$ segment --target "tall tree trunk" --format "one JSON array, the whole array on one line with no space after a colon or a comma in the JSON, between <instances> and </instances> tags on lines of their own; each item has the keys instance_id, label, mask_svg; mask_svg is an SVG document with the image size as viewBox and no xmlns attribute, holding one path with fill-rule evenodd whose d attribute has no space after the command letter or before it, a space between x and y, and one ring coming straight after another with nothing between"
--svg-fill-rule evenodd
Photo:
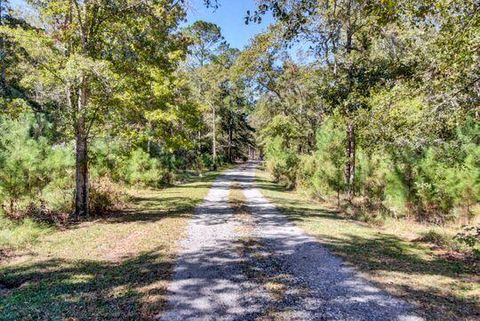
<instances>
[{"instance_id":1,"label":"tall tree trunk","mask_svg":"<svg viewBox=\"0 0 480 321\"><path fill-rule=\"evenodd\" d=\"M347 191L347 195L350 200L353 198L355 191L354 180L355 182L356 161L355 163L356 155L356 150L355 127L352 119L348 119L347 130L346 163L345 171ZM353 36L353 29L351 21L352 7L352 1L347 2L347 18L348 16L346 35L346 52L350 60L350 54L352 50ZM348 68L348 76L350 87L350 92L352 89L354 80L353 77L352 63ZM347 110L347 116L350 112L350 110ZM347 119L351 117L347 117Z\"/></svg>"},{"instance_id":2,"label":"tall tree trunk","mask_svg":"<svg viewBox=\"0 0 480 321\"><path fill-rule=\"evenodd\" d=\"M347 188L347 193L349 200L354 196L355 188L354 183L355 179L356 163L356 145L355 128L353 122L354 121L350 121L347 126L347 134L346 155L346 159L345 176Z\"/></svg>"},{"instance_id":3,"label":"tall tree trunk","mask_svg":"<svg viewBox=\"0 0 480 321\"><path fill-rule=\"evenodd\" d=\"M231 125L229 129L228 144L228 152L229 162L232 163L233 163L232 150L232 131Z\"/></svg>"},{"instance_id":4,"label":"tall tree trunk","mask_svg":"<svg viewBox=\"0 0 480 321\"><path fill-rule=\"evenodd\" d=\"M1 58L0 65L1 63L0 70L0 88L2 96L7 94L6 77L6 64L5 66L6 58L5 41L2 35L0 38L0 60ZM4 1L0 0L0 26L3 26L3 20L4 8L5 4Z\"/></svg>"},{"instance_id":5,"label":"tall tree trunk","mask_svg":"<svg viewBox=\"0 0 480 321\"><path fill-rule=\"evenodd\" d=\"M217 157L216 138L216 109L213 105L212 108L212 113L213 121L212 119L213 124L212 125L213 129L212 138L212 147L213 165L214 169L218 168L217 167Z\"/></svg>"},{"instance_id":6,"label":"tall tree trunk","mask_svg":"<svg viewBox=\"0 0 480 321\"><path fill-rule=\"evenodd\" d=\"M88 212L88 162L87 139L85 132L85 124L84 119L79 119L77 124L76 135L76 183L75 206L75 218L87 217L89 213Z\"/></svg>"},{"instance_id":7,"label":"tall tree trunk","mask_svg":"<svg viewBox=\"0 0 480 321\"><path fill-rule=\"evenodd\" d=\"M79 91L79 95L77 111L77 118L75 126L76 142L76 182L75 205L75 218L87 217L89 215L88 202L88 189L89 185L88 178L88 158L87 133L85 115L85 110L87 103L87 80L83 79L81 87Z\"/></svg>"}]
</instances>

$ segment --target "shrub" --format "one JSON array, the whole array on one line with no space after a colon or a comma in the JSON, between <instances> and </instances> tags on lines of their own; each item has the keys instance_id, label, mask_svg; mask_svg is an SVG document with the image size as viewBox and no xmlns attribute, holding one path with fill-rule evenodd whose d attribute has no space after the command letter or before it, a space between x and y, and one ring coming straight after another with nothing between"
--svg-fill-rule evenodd
<instances>
[{"instance_id":1,"label":"shrub","mask_svg":"<svg viewBox=\"0 0 480 321\"><path fill-rule=\"evenodd\" d=\"M480 201L480 148L477 149L478 154L472 154L467 156L456 175L458 180L457 187L455 205L463 209L463 214L469 222L475 215L473 209Z\"/></svg>"},{"instance_id":2,"label":"shrub","mask_svg":"<svg viewBox=\"0 0 480 321\"><path fill-rule=\"evenodd\" d=\"M470 150L465 152L465 158L455 159L451 159L447 158L449 153L453 153L447 149L452 148L453 147L433 148L428 149L424 157L420 160L415 168L415 192L418 199L418 214L421 219L437 222L443 222L454 218L454 209L461 207L466 208L467 216L471 215L470 208L480 200L480 153L476 150Z\"/></svg>"},{"instance_id":3,"label":"shrub","mask_svg":"<svg viewBox=\"0 0 480 321\"><path fill-rule=\"evenodd\" d=\"M294 188L296 181L296 171L299 160L295 152L291 150L284 144L284 140L280 137L277 137L267 143L265 151L266 167L273 177L275 181L280 182L288 188Z\"/></svg>"},{"instance_id":4,"label":"shrub","mask_svg":"<svg viewBox=\"0 0 480 321\"><path fill-rule=\"evenodd\" d=\"M452 246L452 238L448 235L446 233L440 232L434 229L431 229L425 233L421 236L419 240L423 242L426 242L431 243L443 248Z\"/></svg>"},{"instance_id":5,"label":"shrub","mask_svg":"<svg viewBox=\"0 0 480 321\"><path fill-rule=\"evenodd\" d=\"M418 198L418 215L423 220L439 223L443 222L454 206L454 184L449 180L451 168L449 168L443 163L438 161L435 156L435 150L429 149L423 159L422 158L416 168L415 187L415 191Z\"/></svg>"},{"instance_id":6,"label":"shrub","mask_svg":"<svg viewBox=\"0 0 480 321\"><path fill-rule=\"evenodd\" d=\"M386 172L385 177L385 196L384 203L385 207L389 210L392 215L397 218L408 214L408 206L410 199L409 197L411 192L405 178L405 172L402 165L395 164L392 160L391 168Z\"/></svg>"},{"instance_id":7,"label":"shrub","mask_svg":"<svg viewBox=\"0 0 480 321\"><path fill-rule=\"evenodd\" d=\"M383 206L386 199L386 192L388 181L388 175L391 170L391 165L389 159L381 152L366 153L360 147L357 152L358 162L356 180L355 184L358 192L366 198L367 202L373 207L377 208Z\"/></svg>"},{"instance_id":8,"label":"shrub","mask_svg":"<svg viewBox=\"0 0 480 321\"><path fill-rule=\"evenodd\" d=\"M116 175L120 180L132 185L138 184L148 186L158 186L164 183L170 183L171 178L166 170L162 168L159 160L150 157L149 154L141 149L136 149L128 155L121 161L117 170L116 171Z\"/></svg>"},{"instance_id":9,"label":"shrub","mask_svg":"<svg viewBox=\"0 0 480 321\"><path fill-rule=\"evenodd\" d=\"M212 168L213 166L213 159L211 155L209 154L202 154L200 158L198 167L200 171L201 170L207 168Z\"/></svg>"},{"instance_id":10,"label":"shrub","mask_svg":"<svg viewBox=\"0 0 480 321\"><path fill-rule=\"evenodd\" d=\"M27 114L17 120L7 119L2 119L0 123L0 176L0 203L3 214L17 220L29 217L34 219L52 223L64 223L73 209L74 191L74 153L73 146L69 144L54 144L44 136L35 137L31 134L34 123L32 116ZM108 212L122 204L123 195L109 177L112 177L121 182L153 186L157 186L162 183L173 181L174 177L167 171L162 168L158 159L151 158L147 153L140 149L129 152L125 151L119 141L108 142L100 138L92 147L92 156L90 160L91 183L90 190L90 208L93 214L101 214Z\"/></svg>"},{"instance_id":11,"label":"shrub","mask_svg":"<svg viewBox=\"0 0 480 321\"><path fill-rule=\"evenodd\" d=\"M463 231L457 234L454 238L456 240L461 243L466 245L472 249L473 249L476 254L480 256L480 249L476 247L478 246L476 245L480 245L480 226L464 226Z\"/></svg>"},{"instance_id":12,"label":"shrub","mask_svg":"<svg viewBox=\"0 0 480 321\"><path fill-rule=\"evenodd\" d=\"M337 198L345 186L344 175L343 171L345 162L345 132L343 124L334 117L329 117L324 123L317 132L316 139L317 150L314 154L316 167L315 171L310 180L313 194L321 198L337 195Z\"/></svg>"},{"instance_id":13,"label":"shrub","mask_svg":"<svg viewBox=\"0 0 480 321\"><path fill-rule=\"evenodd\" d=\"M393 208L395 212L410 213L419 220L440 224L457 218L461 216L470 220L474 214L473 210L480 199L480 149L474 138L471 134L469 139L459 138L450 142L424 148L412 149L405 145L393 152L390 168L386 173L385 202L389 208Z\"/></svg>"},{"instance_id":14,"label":"shrub","mask_svg":"<svg viewBox=\"0 0 480 321\"><path fill-rule=\"evenodd\" d=\"M12 220L1 215L0 216L0 249L9 248L18 248L32 243L39 237L49 232L50 228L44 224L35 221L29 218L24 219L20 220Z\"/></svg>"},{"instance_id":15,"label":"shrub","mask_svg":"<svg viewBox=\"0 0 480 321\"><path fill-rule=\"evenodd\" d=\"M89 193L89 210L92 215L97 216L104 215L109 213L115 210L121 209L125 205L127 201L127 197L126 195L119 186L106 176L97 179L90 184Z\"/></svg>"},{"instance_id":16,"label":"shrub","mask_svg":"<svg viewBox=\"0 0 480 321\"><path fill-rule=\"evenodd\" d=\"M300 155L299 160L296 181L297 186L300 190L305 191L310 195L314 197L322 197L316 194L319 188L315 183L322 182L322 180L315 177L317 175L319 166L317 158L313 155Z\"/></svg>"}]
</instances>

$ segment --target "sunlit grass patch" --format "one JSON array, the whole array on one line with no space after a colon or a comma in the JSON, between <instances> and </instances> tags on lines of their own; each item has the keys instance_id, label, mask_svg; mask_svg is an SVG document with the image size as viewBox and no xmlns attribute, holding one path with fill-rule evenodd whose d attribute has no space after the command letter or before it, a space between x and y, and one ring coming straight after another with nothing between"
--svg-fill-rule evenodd
<instances>
[{"instance_id":1,"label":"sunlit grass patch","mask_svg":"<svg viewBox=\"0 0 480 321\"><path fill-rule=\"evenodd\" d=\"M20 248L33 243L38 238L43 235L48 234L52 229L46 225L36 222L30 219L26 219L19 221L14 221L8 218L6 218L0 215L0 249L9 250Z\"/></svg>"}]
</instances>

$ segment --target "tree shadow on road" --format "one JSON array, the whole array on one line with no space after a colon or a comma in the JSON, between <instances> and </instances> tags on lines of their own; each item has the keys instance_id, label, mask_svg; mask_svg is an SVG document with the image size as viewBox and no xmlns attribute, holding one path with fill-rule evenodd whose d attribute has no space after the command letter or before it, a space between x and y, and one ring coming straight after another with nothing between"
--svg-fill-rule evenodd
<instances>
[{"instance_id":1,"label":"tree shadow on road","mask_svg":"<svg viewBox=\"0 0 480 321\"><path fill-rule=\"evenodd\" d=\"M460 290L468 284L472 285L480 281L480 270L478 264L472 263L468 264L459 260L450 260L444 257L423 255L425 249L420 245L412 244L395 236L379 233L374 237L361 237L357 235L347 234L340 238L328 236L320 236L322 242L335 252L361 270L374 275L384 272L390 273L394 272L400 277L412 278L414 279L428 276L435 280L439 276L443 276L438 282L447 277L450 281L445 286L452 287L456 290ZM412 302L420 302L428 319L443 320L451 320L455 319L470 320L480 317L480 305L478 301L465 299L459 296L448 295L437 287L423 288L399 282L386 286L391 288L398 294Z\"/></svg>"}]
</instances>

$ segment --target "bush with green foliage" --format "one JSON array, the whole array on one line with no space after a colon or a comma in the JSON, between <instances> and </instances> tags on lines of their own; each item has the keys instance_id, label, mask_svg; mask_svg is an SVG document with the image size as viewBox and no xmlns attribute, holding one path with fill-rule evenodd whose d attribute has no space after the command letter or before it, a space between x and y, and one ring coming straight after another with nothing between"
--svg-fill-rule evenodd
<instances>
[{"instance_id":1,"label":"bush with green foliage","mask_svg":"<svg viewBox=\"0 0 480 321\"><path fill-rule=\"evenodd\" d=\"M317 151L311 155L302 156L297 172L297 183L298 187L305 190L310 194L317 198L323 199L335 196L337 200L344 187L344 179L343 164L345 160L344 143L345 137L343 124L334 117L329 117L317 131L316 139Z\"/></svg>"},{"instance_id":2,"label":"bush with green foliage","mask_svg":"<svg viewBox=\"0 0 480 321\"><path fill-rule=\"evenodd\" d=\"M37 120L30 114L26 114L16 119L3 118L0 123L0 185L0 214L20 220L28 217L38 220L54 223L62 223L67 219L73 208L74 186L74 167L75 163L73 145L69 143L60 143L49 137L49 133L36 132ZM95 216L115 209L125 202L125 198L117 183L133 185L157 186L172 182L174 178L161 164L161 160L152 157L142 149L138 148L131 151L121 146L129 146L117 140L100 138L94 141L91 147L90 169L91 175L90 198L90 209Z\"/></svg>"},{"instance_id":3,"label":"bush with green foliage","mask_svg":"<svg viewBox=\"0 0 480 321\"><path fill-rule=\"evenodd\" d=\"M473 207L480 202L480 146L479 142L480 136L480 125L470 122L457 129L456 137L449 142L430 147L418 157L409 159L410 179L413 184L409 187L409 201L413 203L414 214L421 220L440 223L461 217L469 220L474 216Z\"/></svg>"},{"instance_id":4,"label":"bush with green foliage","mask_svg":"<svg viewBox=\"0 0 480 321\"><path fill-rule=\"evenodd\" d=\"M162 168L160 161L157 159L149 157L151 156L143 150L139 148L134 150L121 160L118 167L115 171L115 177L121 178L119 179L131 185L139 184L146 186L159 186L163 183L170 183L171 181L168 175L168 171Z\"/></svg>"},{"instance_id":5,"label":"bush with green foliage","mask_svg":"<svg viewBox=\"0 0 480 321\"><path fill-rule=\"evenodd\" d=\"M29 218L26 218L20 221L16 220L12 220L1 215L0 216L0 249L20 247L30 244L33 242L39 237L46 234L50 231L50 227L42 223L33 220Z\"/></svg>"},{"instance_id":6,"label":"bush with green foliage","mask_svg":"<svg viewBox=\"0 0 480 321\"><path fill-rule=\"evenodd\" d=\"M294 188L296 181L296 172L299 161L297 154L286 146L284 140L280 137L276 137L267 142L265 150L266 167L276 181L281 183L288 188Z\"/></svg>"},{"instance_id":7,"label":"bush with green foliage","mask_svg":"<svg viewBox=\"0 0 480 321\"><path fill-rule=\"evenodd\" d=\"M455 235L454 239L461 243L466 245L471 248L474 252L475 254L480 255L480 226L464 226L462 231Z\"/></svg>"},{"instance_id":8,"label":"bush with green foliage","mask_svg":"<svg viewBox=\"0 0 480 321\"><path fill-rule=\"evenodd\" d=\"M46 209L55 212L61 212L71 207L73 191L73 167L74 163L72 146L63 144L51 145L45 137L33 138L30 132L32 118L28 115L18 120L12 120L4 119L0 124L0 130L3 134L0 138L0 201L5 212L12 216L19 217L25 215L28 210L34 211Z\"/></svg>"}]
</instances>

